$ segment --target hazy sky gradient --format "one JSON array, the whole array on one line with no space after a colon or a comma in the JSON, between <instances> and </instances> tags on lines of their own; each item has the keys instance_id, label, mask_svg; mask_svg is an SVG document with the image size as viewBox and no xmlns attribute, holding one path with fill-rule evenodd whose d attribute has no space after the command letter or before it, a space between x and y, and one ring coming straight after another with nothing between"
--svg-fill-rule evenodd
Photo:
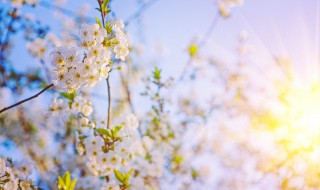
<instances>
[{"instance_id":1,"label":"hazy sky gradient","mask_svg":"<svg viewBox=\"0 0 320 190\"><path fill-rule=\"evenodd\" d=\"M244 0L244 6L233 8L231 17L227 19L220 19L205 46L201 48L200 53L222 58L228 62L235 59L235 50L239 33L242 29L248 31L248 42L252 48L252 60L257 66L270 63L272 56L287 56L291 58L297 71L308 77L313 76L319 77L319 1L313 0L262 0L258 1ZM205 0L158 0L142 14L141 19L133 21L127 29L130 37L134 44L142 44L145 52L145 66L151 71L156 63L163 70L165 76L178 76L189 58L185 50L194 38L202 39L217 12L215 1ZM29 56L24 43L20 43L21 33L14 37L16 44L11 59L18 70L24 70L31 66L36 67L41 66L35 59ZM140 5L137 0L113 0L111 6L117 17L124 20L137 11ZM58 24L53 18L53 12L40 6L36 8L24 7L21 11L32 13L50 26L53 31L59 31ZM95 0L90 1L70 0L67 4L67 9L78 11L83 2L92 5L89 17L100 16L94 8L98 5ZM105 83L97 86L98 93L105 94L106 90ZM166 49L164 54L155 53L155 47L160 45ZM108 105L104 100L100 106L104 108ZM138 99L139 89L134 96ZM143 100L137 99L136 106Z\"/></svg>"}]
</instances>

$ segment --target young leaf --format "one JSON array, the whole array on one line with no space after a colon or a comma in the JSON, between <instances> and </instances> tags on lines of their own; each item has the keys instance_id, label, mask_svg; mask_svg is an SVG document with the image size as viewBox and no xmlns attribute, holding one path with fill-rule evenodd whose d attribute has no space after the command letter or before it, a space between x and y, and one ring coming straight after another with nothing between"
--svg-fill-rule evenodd
<instances>
[{"instance_id":1,"label":"young leaf","mask_svg":"<svg viewBox=\"0 0 320 190\"><path fill-rule=\"evenodd\" d=\"M177 163L178 164L179 164L183 161L183 157L178 155L177 155L173 157L173 162Z\"/></svg>"},{"instance_id":2,"label":"young leaf","mask_svg":"<svg viewBox=\"0 0 320 190\"><path fill-rule=\"evenodd\" d=\"M113 137L117 137L118 132L121 130L122 126L116 126L112 131L112 133Z\"/></svg>"},{"instance_id":3,"label":"young leaf","mask_svg":"<svg viewBox=\"0 0 320 190\"><path fill-rule=\"evenodd\" d=\"M108 5L109 1L110 0L104 0L103 5L102 3L102 8L103 12L106 12L106 9Z\"/></svg>"},{"instance_id":4,"label":"young leaf","mask_svg":"<svg viewBox=\"0 0 320 190\"><path fill-rule=\"evenodd\" d=\"M59 176L58 177L58 188L61 189L65 188L66 186L63 179Z\"/></svg>"},{"instance_id":5,"label":"young leaf","mask_svg":"<svg viewBox=\"0 0 320 190\"><path fill-rule=\"evenodd\" d=\"M71 179L70 174L68 171L64 174L63 179L64 181L66 186L68 187L70 185Z\"/></svg>"},{"instance_id":6,"label":"young leaf","mask_svg":"<svg viewBox=\"0 0 320 190\"><path fill-rule=\"evenodd\" d=\"M191 170L192 174L191 174L193 179L196 179L199 175L199 173L193 168L191 168Z\"/></svg>"},{"instance_id":7,"label":"young leaf","mask_svg":"<svg viewBox=\"0 0 320 190\"><path fill-rule=\"evenodd\" d=\"M105 15L109 14L111 11L111 9L106 9L105 11Z\"/></svg>"},{"instance_id":8,"label":"young leaf","mask_svg":"<svg viewBox=\"0 0 320 190\"><path fill-rule=\"evenodd\" d=\"M192 44L191 46L190 44L188 51L190 56L193 57L197 54L198 48L196 45Z\"/></svg>"},{"instance_id":9,"label":"young leaf","mask_svg":"<svg viewBox=\"0 0 320 190\"><path fill-rule=\"evenodd\" d=\"M132 173L134 170L132 169L127 173L125 175L124 183L127 187L129 184L128 183Z\"/></svg>"},{"instance_id":10,"label":"young leaf","mask_svg":"<svg viewBox=\"0 0 320 190\"><path fill-rule=\"evenodd\" d=\"M156 69L153 71L153 76L155 80L160 81L161 77L161 70L157 69L159 68L154 68Z\"/></svg>"},{"instance_id":11,"label":"young leaf","mask_svg":"<svg viewBox=\"0 0 320 190\"><path fill-rule=\"evenodd\" d=\"M110 137L111 135L109 130L101 128L97 128L96 131L101 134L105 135L106 137Z\"/></svg>"},{"instance_id":12,"label":"young leaf","mask_svg":"<svg viewBox=\"0 0 320 190\"><path fill-rule=\"evenodd\" d=\"M107 32L107 34L110 34L112 32L112 28L111 24L112 20L110 20L106 23L105 28Z\"/></svg>"},{"instance_id":13,"label":"young leaf","mask_svg":"<svg viewBox=\"0 0 320 190\"><path fill-rule=\"evenodd\" d=\"M119 182L124 183L124 178L123 174L119 171L118 170L114 170L114 173L116 177Z\"/></svg>"},{"instance_id":14,"label":"young leaf","mask_svg":"<svg viewBox=\"0 0 320 190\"><path fill-rule=\"evenodd\" d=\"M63 190L74 190L76 183L77 180L75 179L71 181L71 176L69 172L67 171L64 175L63 177L59 176L58 177L58 189Z\"/></svg>"},{"instance_id":15,"label":"young leaf","mask_svg":"<svg viewBox=\"0 0 320 190\"><path fill-rule=\"evenodd\" d=\"M71 183L69 187L69 190L73 190L75 187L77 180L78 179L74 179Z\"/></svg>"},{"instance_id":16,"label":"young leaf","mask_svg":"<svg viewBox=\"0 0 320 190\"><path fill-rule=\"evenodd\" d=\"M150 154L146 154L145 158L148 162L149 161L150 164L152 161L152 156Z\"/></svg>"},{"instance_id":17,"label":"young leaf","mask_svg":"<svg viewBox=\"0 0 320 190\"><path fill-rule=\"evenodd\" d=\"M130 177L134 170L135 169L132 169L126 174Z\"/></svg>"},{"instance_id":18,"label":"young leaf","mask_svg":"<svg viewBox=\"0 0 320 190\"><path fill-rule=\"evenodd\" d=\"M61 95L61 96L66 98L73 102L75 97L76 97L76 92L72 93L63 92L59 94Z\"/></svg>"},{"instance_id":19,"label":"young leaf","mask_svg":"<svg viewBox=\"0 0 320 190\"><path fill-rule=\"evenodd\" d=\"M99 26L101 29L102 27L101 23L98 17L95 17L96 22Z\"/></svg>"}]
</instances>

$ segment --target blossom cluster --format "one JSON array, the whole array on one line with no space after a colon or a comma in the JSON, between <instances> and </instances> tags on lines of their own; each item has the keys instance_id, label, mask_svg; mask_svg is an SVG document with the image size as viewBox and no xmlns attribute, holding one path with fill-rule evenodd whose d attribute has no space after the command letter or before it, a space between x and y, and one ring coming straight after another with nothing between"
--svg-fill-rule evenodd
<instances>
[{"instance_id":1,"label":"blossom cluster","mask_svg":"<svg viewBox=\"0 0 320 190\"><path fill-rule=\"evenodd\" d=\"M11 0L11 6L12 6L16 8L20 7L24 4L27 4L33 6L37 5L39 2L39 0Z\"/></svg>"},{"instance_id":2,"label":"blossom cluster","mask_svg":"<svg viewBox=\"0 0 320 190\"><path fill-rule=\"evenodd\" d=\"M7 160L1 157L0 158L0 189L9 190L16 190L20 188L22 190L26 190L31 189L33 181L29 180L28 179L28 178L31 174L33 170L32 166L33 166L31 162L25 161L18 162L13 164L11 160L12 159L7 159Z\"/></svg>"},{"instance_id":3,"label":"blossom cluster","mask_svg":"<svg viewBox=\"0 0 320 190\"><path fill-rule=\"evenodd\" d=\"M121 172L128 172L132 166L130 163L132 159L134 159L137 149L139 141L139 137L137 133L137 129L139 124L135 116L129 115L125 121L118 124L109 129L101 128L91 128L88 126L81 126L81 129L77 133L77 138L76 145L78 153L81 155L85 154L86 164L88 170L92 175L97 176L108 176L108 183L103 183L103 188L108 189L120 189L121 181L116 177L114 173L116 171Z\"/></svg>"},{"instance_id":4,"label":"blossom cluster","mask_svg":"<svg viewBox=\"0 0 320 190\"><path fill-rule=\"evenodd\" d=\"M115 34L116 40L116 44L114 48L115 57L116 59L120 59L123 61L125 61L125 57L129 54L128 41L128 40L125 33L123 31L124 25L122 21L120 20L116 20L114 23L113 27L112 27Z\"/></svg>"},{"instance_id":5,"label":"blossom cluster","mask_svg":"<svg viewBox=\"0 0 320 190\"><path fill-rule=\"evenodd\" d=\"M123 29L123 25L121 21L115 21L112 27L113 32L111 30L109 35L106 29L97 24L82 24L79 33L79 41L77 47L69 47L61 46L55 49L51 54L52 64L54 67L53 75L54 75L53 83L57 86L70 92L73 92L77 90L81 87L92 87L101 80L108 78L109 73L111 70L110 65L111 67L112 51L116 59L120 59L124 61L129 52L128 47L128 41ZM114 32L114 37L110 34Z\"/></svg>"},{"instance_id":6,"label":"blossom cluster","mask_svg":"<svg viewBox=\"0 0 320 190\"><path fill-rule=\"evenodd\" d=\"M233 7L240 6L243 4L243 0L217 0L218 8L220 15L224 18L226 18L230 16L231 12L231 10Z\"/></svg>"},{"instance_id":7,"label":"blossom cluster","mask_svg":"<svg viewBox=\"0 0 320 190\"><path fill-rule=\"evenodd\" d=\"M58 114L62 112L68 112L73 114L77 114L80 113L83 117L85 119L81 119L82 126L83 125L87 125L89 121L86 117L90 116L92 114L93 110L92 106L90 101L83 97L79 95L75 97L74 97L72 101L68 101L68 102L64 99L55 97L51 103L50 108L51 111Z\"/></svg>"},{"instance_id":8,"label":"blossom cluster","mask_svg":"<svg viewBox=\"0 0 320 190\"><path fill-rule=\"evenodd\" d=\"M49 33L43 38L36 38L31 42L27 44L27 48L31 55L40 59L40 60L44 60L45 58L46 53L49 47L53 46L56 47L61 45L61 43L55 34Z\"/></svg>"}]
</instances>

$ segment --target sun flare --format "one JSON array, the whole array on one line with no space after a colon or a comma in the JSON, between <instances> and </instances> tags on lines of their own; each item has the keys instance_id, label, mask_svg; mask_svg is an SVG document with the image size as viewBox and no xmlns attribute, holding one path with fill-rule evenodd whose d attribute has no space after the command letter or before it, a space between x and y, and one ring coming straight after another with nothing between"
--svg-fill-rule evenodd
<instances>
[{"instance_id":1,"label":"sun flare","mask_svg":"<svg viewBox=\"0 0 320 190\"><path fill-rule=\"evenodd\" d=\"M277 140L277 142L284 146L289 151L299 151L308 149L312 149L316 145L320 145L320 83L319 82L309 85L307 84L293 83L289 86L283 86L279 88L278 102L272 105L270 110L269 110L263 114L254 116L254 121L256 121L256 126L258 125L268 130L272 130Z\"/></svg>"},{"instance_id":2,"label":"sun flare","mask_svg":"<svg viewBox=\"0 0 320 190\"><path fill-rule=\"evenodd\" d=\"M268 132L272 135L274 144L277 150L271 158L269 158L268 163L263 165L264 171L272 172L281 175L282 171L286 176L281 189L287 189L293 183L303 180L307 186L316 187L320 186L316 177L320 174L319 166L320 152L320 82L306 84L295 82L291 82L290 85L283 85L279 87L277 92L278 98L278 102L270 102L270 108L262 114L255 114L252 119L254 130ZM301 174L304 178L295 179L296 174Z\"/></svg>"}]
</instances>

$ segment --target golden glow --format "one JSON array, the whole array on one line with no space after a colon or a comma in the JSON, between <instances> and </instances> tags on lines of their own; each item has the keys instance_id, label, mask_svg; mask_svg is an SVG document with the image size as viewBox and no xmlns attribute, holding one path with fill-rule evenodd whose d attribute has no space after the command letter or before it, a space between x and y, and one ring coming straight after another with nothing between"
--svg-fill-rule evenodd
<instances>
[{"instance_id":1,"label":"golden glow","mask_svg":"<svg viewBox=\"0 0 320 190\"><path fill-rule=\"evenodd\" d=\"M304 176L298 179L304 181L303 187L320 187L319 179L320 173L320 87L320 83L310 85L302 84L292 84L293 85L282 86L279 90L277 103L270 100L270 106L264 114L256 114L253 118L253 130L258 131L267 132L272 135L274 144L274 152L267 155L264 155L268 162L262 162L259 166L260 169L265 172L272 172L281 177L283 171L285 176L282 182L281 189L297 189L295 188L289 188L297 182L295 176Z\"/></svg>"},{"instance_id":2,"label":"golden glow","mask_svg":"<svg viewBox=\"0 0 320 190\"><path fill-rule=\"evenodd\" d=\"M278 103L270 102L271 106L270 110L263 114L254 116L253 120L254 122L254 126L265 129L270 130L274 133L277 143L281 144L289 151L298 151L312 149L314 145L320 146L320 83L310 85L304 84L293 84L289 86L284 86L279 89Z\"/></svg>"}]
</instances>

